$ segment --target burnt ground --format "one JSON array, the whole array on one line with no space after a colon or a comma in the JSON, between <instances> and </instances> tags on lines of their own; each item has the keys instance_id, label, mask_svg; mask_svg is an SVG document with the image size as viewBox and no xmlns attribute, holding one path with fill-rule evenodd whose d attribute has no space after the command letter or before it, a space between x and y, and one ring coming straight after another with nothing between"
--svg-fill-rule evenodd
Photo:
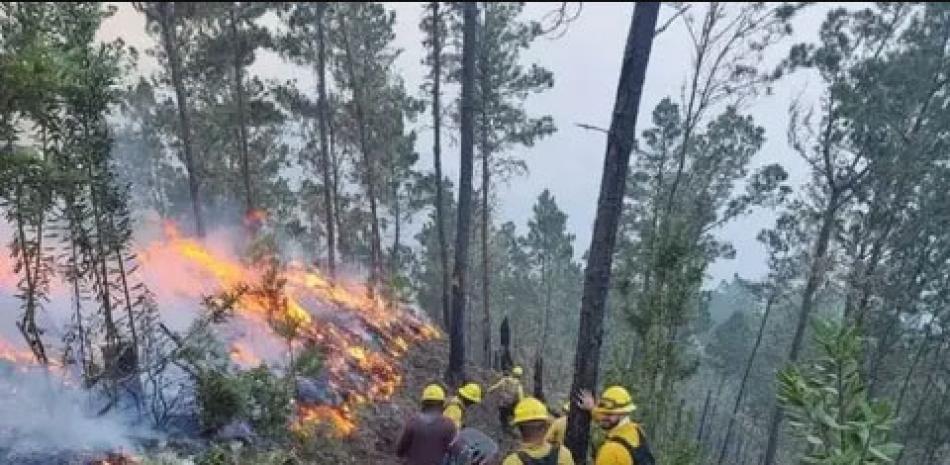
<instances>
[{"instance_id":1,"label":"burnt ground","mask_svg":"<svg viewBox=\"0 0 950 465\"><path fill-rule=\"evenodd\" d=\"M336 450L326 450L327 459L334 460L339 464L358 463L362 464L399 465L400 461L395 456L394 452L403 422L418 410L418 397L426 384L440 382L448 359L448 349L446 340L437 340L423 343L413 348L402 361L404 377L403 384L390 402L367 406L359 414L359 424L357 432L351 437L319 445ZM499 442L502 451L509 451L516 443L515 437L502 431L498 422L496 400L485 392L485 400L482 404L471 407L466 411L466 424L478 429ZM467 371L469 378L482 384L483 390L487 390L487 386L498 379L499 374L471 366Z\"/></svg>"}]
</instances>

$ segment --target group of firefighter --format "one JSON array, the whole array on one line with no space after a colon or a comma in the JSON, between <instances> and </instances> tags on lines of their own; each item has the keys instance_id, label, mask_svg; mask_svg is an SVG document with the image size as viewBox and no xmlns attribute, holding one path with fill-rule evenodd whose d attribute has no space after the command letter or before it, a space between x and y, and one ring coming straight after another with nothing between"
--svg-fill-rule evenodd
<instances>
[{"instance_id":1,"label":"group of firefighter","mask_svg":"<svg viewBox=\"0 0 950 465\"><path fill-rule=\"evenodd\" d=\"M498 392L499 418L503 431L511 431L512 425L518 431L521 441L519 446L503 459L500 465L574 465L572 454L564 445L569 410L575 407L588 411L594 420L606 433L606 438L595 454L594 465L654 465L654 461L641 426L629 417L636 407L629 392L621 386L612 386L605 389L598 399L588 392L582 392L572 401L565 401L560 407L559 417L553 417L545 403L535 397L525 396L521 381L523 369L516 366L489 389L488 393ZM468 455L461 459L461 449L466 447L464 433L472 430L466 426L466 409L483 402L482 387L477 383L469 382L458 388L455 395L448 396L440 384L430 384L424 388L421 398L421 411L406 422L397 445L397 455L408 465L497 465L499 456L493 453Z\"/></svg>"}]
</instances>

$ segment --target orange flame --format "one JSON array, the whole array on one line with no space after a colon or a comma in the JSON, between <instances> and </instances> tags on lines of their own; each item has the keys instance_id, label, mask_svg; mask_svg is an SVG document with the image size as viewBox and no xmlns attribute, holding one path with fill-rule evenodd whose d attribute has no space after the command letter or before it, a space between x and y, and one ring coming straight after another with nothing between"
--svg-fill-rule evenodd
<instances>
[{"instance_id":1,"label":"orange flame","mask_svg":"<svg viewBox=\"0 0 950 465\"><path fill-rule=\"evenodd\" d=\"M253 368L264 362L279 364L287 361L288 342L273 330L279 327L284 338L288 326L292 329L291 349L310 344L319 346L328 387L344 401L339 406L298 404L295 429L318 423L328 425L339 436L349 436L357 428L356 411L361 405L388 400L403 381L398 361L414 343L441 337L439 331L405 309L377 297L371 298L365 286L358 283L331 279L298 262L290 262L280 277L286 282L278 305L254 293L244 294L237 303L234 324L239 330L228 338L231 361L240 368ZM135 278L149 286L166 318L182 308L194 308L203 297L243 285L254 285L261 282L264 272L263 267L242 263L227 246L228 241L207 239L203 243L183 235L173 223L164 223L164 237L144 244L136 250L139 263ZM0 360L8 360L18 365L35 364L33 354L27 350L20 350L0 340ZM13 289L18 279L8 255L0 254L0 289ZM63 291L57 299L69 299Z\"/></svg>"},{"instance_id":2,"label":"orange flame","mask_svg":"<svg viewBox=\"0 0 950 465\"><path fill-rule=\"evenodd\" d=\"M0 359L17 365L28 365L37 364L36 358L31 351L24 349L17 349L11 344L0 338Z\"/></svg>"},{"instance_id":3,"label":"orange flame","mask_svg":"<svg viewBox=\"0 0 950 465\"><path fill-rule=\"evenodd\" d=\"M439 337L439 331L406 311L379 298L370 298L364 286L349 282L332 282L316 271L296 262L291 262L281 277L286 280L279 316L274 314L273 305L254 295L244 295L237 304L237 314L257 332L269 333L268 322L277 318L296 327L299 338L311 341L322 347L325 355L324 366L331 384L347 399L342 406L302 405L298 407L298 428L310 423L330 424L336 433L347 437L356 429L354 409L363 403L389 399L402 381L397 360L408 351L410 344ZM170 284L174 292L197 299L216 290L231 288L240 284L252 284L261 281L262 271L206 247L194 239L183 237L171 223L165 225L166 241L151 244L138 253L145 269L155 268L167 270L148 282L159 280L161 285ZM257 366L265 357L246 341L233 341L231 347L231 360L241 367Z\"/></svg>"}]
</instances>

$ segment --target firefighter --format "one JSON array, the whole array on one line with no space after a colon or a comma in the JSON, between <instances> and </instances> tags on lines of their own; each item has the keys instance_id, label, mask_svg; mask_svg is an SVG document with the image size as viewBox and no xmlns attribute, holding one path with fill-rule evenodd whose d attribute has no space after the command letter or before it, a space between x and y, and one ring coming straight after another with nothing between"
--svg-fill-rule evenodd
<instances>
[{"instance_id":1,"label":"firefighter","mask_svg":"<svg viewBox=\"0 0 950 465\"><path fill-rule=\"evenodd\" d=\"M546 435L546 440L550 443L563 446L566 433L568 416L570 406L570 402L565 401L561 407L561 415L552 422Z\"/></svg>"},{"instance_id":2,"label":"firefighter","mask_svg":"<svg viewBox=\"0 0 950 465\"><path fill-rule=\"evenodd\" d=\"M481 386L477 383L469 382L458 389L456 396L453 396L447 401L447 405L443 413L447 417L454 423L457 429L461 429L463 425L463 418L465 410L471 406L481 403L482 399L482 391Z\"/></svg>"},{"instance_id":3,"label":"firefighter","mask_svg":"<svg viewBox=\"0 0 950 465\"><path fill-rule=\"evenodd\" d=\"M406 422L397 444L397 456L403 459L406 465L441 465L444 456L450 451L458 431L452 421L442 415L445 405L445 391L440 385L430 384L423 391L421 401L421 411Z\"/></svg>"},{"instance_id":4,"label":"firefighter","mask_svg":"<svg viewBox=\"0 0 950 465\"><path fill-rule=\"evenodd\" d=\"M650 449L645 435L641 426L631 420L630 415L636 408L632 398L628 391L620 386L612 386L605 389L600 399L595 400L591 394L586 391L581 393L578 406L591 412L593 418L601 428L607 432L605 441L596 454L595 465L655 465L655 460Z\"/></svg>"},{"instance_id":5,"label":"firefighter","mask_svg":"<svg viewBox=\"0 0 950 465\"><path fill-rule=\"evenodd\" d=\"M499 420L501 427L504 431L510 431L509 427L514 408L517 403L524 398L524 391L520 380L523 374L523 369L519 366L515 366L509 375L503 377L496 383L488 389L488 393L501 389L502 396L498 404Z\"/></svg>"},{"instance_id":6,"label":"firefighter","mask_svg":"<svg viewBox=\"0 0 950 465\"><path fill-rule=\"evenodd\" d=\"M551 444L545 440L545 435L548 429L550 418L547 407L540 401L532 397L526 397L517 404L514 410L514 417L513 422L517 427L521 436L521 445L516 451L507 456L502 465L573 465L574 461L569 450L563 446Z\"/></svg>"}]
</instances>

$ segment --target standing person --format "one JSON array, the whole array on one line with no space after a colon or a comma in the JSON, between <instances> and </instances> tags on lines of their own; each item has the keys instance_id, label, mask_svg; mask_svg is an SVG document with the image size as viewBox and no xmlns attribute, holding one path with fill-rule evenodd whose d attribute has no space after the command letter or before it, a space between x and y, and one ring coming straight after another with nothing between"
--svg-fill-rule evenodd
<instances>
[{"instance_id":1,"label":"standing person","mask_svg":"<svg viewBox=\"0 0 950 465\"><path fill-rule=\"evenodd\" d=\"M552 422L546 435L546 440L550 443L558 445L563 445L565 439L567 427L567 422L570 406L570 401L565 401L561 407L561 415Z\"/></svg>"},{"instance_id":2,"label":"standing person","mask_svg":"<svg viewBox=\"0 0 950 465\"><path fill-rule=\"evenodd\" d=\"M441 386L434 384L429 384L423 391L421 402L421 412L408 420L397 444L396 452L398 457L402 458L406 465L440 465L453 444L457 433L456 427L449 419L442 415L445 405L445 392Z\"/></svg>"},{"instance_id":3,"label":"standing person","mask_svg":"<svg viewBox=\"0 0 950 465\"><path fill-rule=\"evenodd\" d=\"M628 391L620 386L611 386L606 389L599 400L595 400L591 393L586 391L581 393L579 399L579 407L591 412L594 420L608 433L605 441L596 454L595 465L655 465L655 461L641 426L630 419L630 414L637 409Z\"/></svg>"},{"instance_id":4,"label":"standing person","mask_svg":"<svg viewBox=\"0 0 950 465\"><path fill-rule=\"evenodd\" d=\"M514 366L509 376L504 376L496 383L488 389L489 394L501 388L502 398L500 399L498 408L500 425L503 431L510 431L509 428L514 408L518 402L524 398L524 391L521 382L521 378L523 374L523 369L519 366Z\"/></svg>"},{"instance_id":5,"label":"standing person","mask_svg":"<svg viewBox=\"0 0 950 465\"><path fill-rule=\"evenodd\" d=\"M518 449L506 457L502 465L575 465L570 451L562 445L555 445L546 441L545 437L550 421L550 416L546 407L541 401L532 397L527 397L520 401L514 409L514 422L520 433L522 442Z\"/></svg>"},{"instance_id":6,"label":"standing person","mask_svg":"<svg viewBox=\"0 0 950 465\"><path fill-rule=\"evenodd\" d=\"M463 417L466 409L471 406L481 403L482 399L482 391L481 386L477 383L469 382L458 389L456 396L452 396L447 402L443 415L449 418L459 430L464 426Z\"/></svg>"}]
</instances>

